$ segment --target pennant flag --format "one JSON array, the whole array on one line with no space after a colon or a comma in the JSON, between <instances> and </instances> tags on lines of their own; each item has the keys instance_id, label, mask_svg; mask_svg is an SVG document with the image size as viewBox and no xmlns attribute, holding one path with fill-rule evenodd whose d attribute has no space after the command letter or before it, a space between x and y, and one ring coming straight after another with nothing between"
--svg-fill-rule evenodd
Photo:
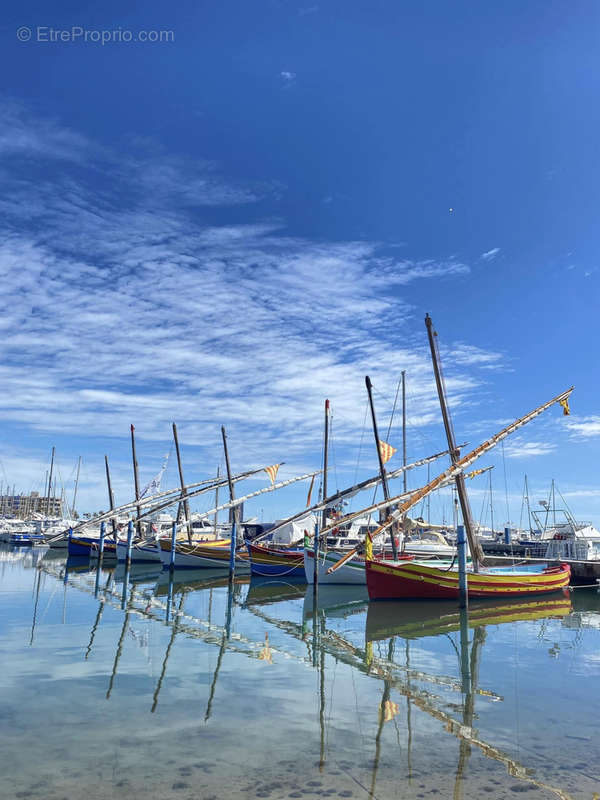
<instances>
[{"instance_id":1,"label":"pennant flag","mask_svg":"<svg viewBox=\"0 0 600 800\"><path fill-rule=\"evenodd\" d=\"M379 439L379 447L383 463L386 464L395 453L397 449Z\"/></svg>"},{"instance_id":2,"label":"pennant flag","mask_svg":"<svg viewBox=\"0 0 600 800\"><path fill-rule=\"evenodd\" d=\"M268 475L271 481L271 484L274 485L276 477L280 464L276 464L265 468L264 472L265 471Z\"/></svg>"},{"instance_id":3,"label":"pennant flag","mask_svg":"<svg viewBox=\"0 0 600 800\"><path fill-rule=\"evenodd\" d=\"M474 478L474 477L483 473L487 470L484 469L479 469L466 473L465 477L469 478L470 479Z\"/></svg>"},{"instance_id":4,"label":"pennant flag","mask_svg":"<svg viewBox=\"0 0 600 800\"><path fill-rule=\"evenodd\" d=\"M311 502L311 498L313 487L314 487L315 475L313 475L311 481L309 488L307 499L306 507L308 508L310 506Z\"/></svg>"},{"instance_id":5,"label":"pennant flag","mask_svg":"<svg viewBox=\"0 0 600 800\"><path fill-rule=\"evenodd\" d=\"M564 398L566 399L559 401L560 406L563 408L563 414L566 415L570 415L570 410L568 398Z\"/></svg>"},{"instance_id":6,"label":"pennant flag","mask_svg":"<svg viewBox=\"0 0 600 800\"><path fill-rule=\"evenodd\" d=\"M393 701L387 700L382 704L380 706L380 713L383 717L383 721L386 722L393 720L399 711L399 705Z\"/></svg>"}]
</instances>

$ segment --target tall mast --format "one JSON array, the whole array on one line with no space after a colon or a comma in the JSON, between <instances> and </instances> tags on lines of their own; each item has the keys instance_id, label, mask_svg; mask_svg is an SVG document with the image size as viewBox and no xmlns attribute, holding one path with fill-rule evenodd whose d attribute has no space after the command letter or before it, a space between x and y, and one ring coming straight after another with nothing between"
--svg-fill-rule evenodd
<instances>
[{"instance_id":1,"label":"tall mast","mask_svg":"<svg viewBox=\"0 0 600 800\"><path fill-rule=\"evenodd\" d=\"M135 444L134 425L131 423L131 437L132 453L134 477L135 495L136 501L139 501L140 497L138 467ZM138 504L137 509L137 529L138 537L141 537L141 524L140 522L141 510Z\"/></svg>"},{"instance_id":2,"label":"tall mast","mask_svg":"<svg viewBox=\"0 0 600 800\"><path fill-rule=\"evenodd\" d=\"M325 399L324 444L323 474L322 483L323 501L328 495L327 483L328 467L328 449L329 427L329 417L330 409L329 400ZM326 527L327 510L327 506L324 506L322 513L322 527Z\"/></svg>"},{"instance_id":3,"label":"tall mast","mask_svg":"<svg viewBox=\"0 0 600 800\"><path fill-rule=\"evenodd\" d=\"M111 511L115 508L114 500L114 496L112 491L110 473L109 468L109 464L107 455L105 455L105 469L106 473L108 494L109 502L109 507ZM113 535L116 542L117 536L117 525L114 516L111 521L112 525Z\"/></svg>"},{"instance_id":4,"label":"tall mast","mask_svg":"<svg viewBox=\"0 0 600 800\"><path fill-rule=\"evenodd\" d=\"M390 498L387 480L387 475L384 466L379 437L375 412L372 394L372 385L368 374L365 379L372 419L372 423L380 470L381 479L384 497L386 503ZM393 557L396 561L397 553L394 531L393 530L391 536Z\"/></svg>"},{"instance_id":5,"label":"tall mast","mask_svg":"<svg viewBox=\"0 0 600 800\"><path fill-rule=\"evenodd\" d=\"M215 508L218 508L219 502L218 504L219 489L218 482L220 475L220 466L217 466L217 474L216 472L217 484L215 490ZM217 538L218 522L218 511L216 511L214 515L214 533L215 539Z\"/></svg>"},{"instance_id":6,"label":"tall mast","mask_svg":"<svg viewBox=\"0 0 600 800\"><path fill-rule=\"evenodd\" d=\"M235 554L237 543L237 530L239 518L238 506L233 507L230 541L230 559L229 580L231 585L235 572ZM230 502L233 502L235 498L234 490L234 486L231 474L225 427L221 425L222 439L223 443L230 498Z\"/></svg>"},{"instance_id":7,"label":"tall mast","mask_svg":"<svg viewBox=\"0 0 600 800\"><path fill-rule=\"evenodd\" d=\"M436 343L434 337L438 335L434 332L431 318L428 313L425 319L432 359L435 378L452 464L456 464L460 457L460 452L456 445L445 397L444 387L439 364ZM461 472L454 477L461 507L463 519L473 563L473 568L477 573L479 564L483 562L484 556L481 546L474 532L470 508L463 473Z\"/></svg>"},{"instance_id":8,"label":"tall mast","mask_svg":"<svg viewBox=\"0 0 600 800\"><path fill-rule=\"evenodd\" d=\"M55 453L55 448L53 445L51 456L51 462L49 474L47 494L46 501L46 517L50 516L49 515L50 499L50 495L52 483L52 478L53 468Z\"/></svg>"},{"instance_id":9,"label":"tall mast","mask_svg":"<svg viewBox=\"0 0 600 800\"><path fill-rule=\"evenodd\" d=\"M176 424L174 421L172 425L174 439L181 487L181 495L183 499L183 503L187 530L189 544L192 545L192 525L188 499L187 498L187 491L185 485L182 466Z\"/></svg>"},{"instance_id":10,"label":"tall mast","mask_svg":"<svg viewBox=\"0 0 600 800\"><path fill-rule=\"evenodd\" d=\"M81 455L78 459L77 471L74 490L72 505L71 510L71 515L73 518L75 513L76 507L76 502L80 472L81 460Z\"/></svg>"},{"instance_id":11,"label":"tall mast","mask_svg":"<svg viewBox=\"0 0 600 800\"><path fill-rule=\"evenodd\" d=\"M405 370L402 370L401 374L402 384L402 438L403 460L403 467L406 467L407 462L406 449L406 403ZM403 489L406 494L407 491L407 471L405 470L403 474Z\"/></svg>"},{"instance_id":12,"label":"tall mast","mask_svg":"<svg viewBox=\"0 0 600 800\"><path fill-rule=\"evenodd\" d=\"M528 512L528 516L530 536L532 535L531 513L530 504L527 475L525 475L525 486L526 500Z\"/></svg>"}]
</instances>

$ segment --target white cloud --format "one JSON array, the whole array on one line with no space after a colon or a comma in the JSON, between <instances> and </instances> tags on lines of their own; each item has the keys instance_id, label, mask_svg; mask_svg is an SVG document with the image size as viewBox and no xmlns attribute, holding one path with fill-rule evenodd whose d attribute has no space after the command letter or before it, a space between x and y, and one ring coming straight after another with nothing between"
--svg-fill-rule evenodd
<instances>
[{"instance_id":1,"label":"white cloud","mask_svg":"<svg viewBox=\"0 0 600 800\"><path fill-rule=\"evenodd\" d=\"M486 261L493 261L500 252L500 247L495 247L486 252L482 253L481 258Z\"/></svg>"},{"instance_id":2,"label":"white cloud","mask_svg":"<svg viewBox=\"0 0 600 800\"><path fill-rule=\"evenodd\" d=\"M85 451L87 437L120 437L112 445L123 449L130 422L135 422L139 438L163 454L172 419L177 421L190 470L213 471L220 458L220 424L226 423L234 462L244 467L285 459L289 470L316 463L321 433L321 409L325 395L332 400L339 460L356 466L355 454L364 421L364 376L368 371L376 388L382 421L392 404L401 368L409 374L413 429L440 420L425 336L414 336L413 310L399 292L413 281L450 279L468 274L469 266L454 259L397 260L383 254L377 243L358 241L319 242L288 235L281 221L206 223L191 206L237 206L257 200L270 186L239 186L219 175L216 165L155 154L117 157L82 139L78 154L85 153L85 166L31 175L28 163L15 158L5 169L5 192L0 201L0 267L5 311L0 318L2 341L0 413L6 424L20 430L80 437ZM500 354L448 343L456 357L446 368L447 387L453 407L463 404L480 382L470 373L473 366L494 367L501 363ZM46 159L55 158L70 135L42 121L37 129L53 131ZM93 508L105 504L100 468L99 487L83 486L82 495ZM119 451L114 470L129 485L127 453ZM26 124L21 118L15 126L11 141ZM8 474L13 468L9 457L4 456ZM148 474L157 472L156 456ZM13 453L16 460L28 457L26 453Z\"/></svg>"},{"instance_id":3,"label":"white cloud","mask_svg":"<svg viewBox=\"0 0 600 800\"><path fill-rule=\"evenodd\" d=\"M576 438L589 438L597 436L600 436L600 416L596 415L579 418L575 417L571 417L563 422L565 426Z\"/></svg>"},{"instance_id":4,"label":"white cloud","mask_svg":"<svg viewBox=\"0 0 600 800\"><path fill-rule=\"evenodd\" d=\"M296 73L289 71L281 71L280 76L283 80L285 86L291 85L295 81L296 77Z\"/></svg>"},{"instance_id":5,"label":"white cloud","mask_svg":"<svg viewBox=\"0 0 600 800\"><path fill-rule=\"evenodd\" d=\"M506 456L510 458L524 458L536 456L544 456L556 450L556 445L550 442L530 441L524 441L521 437L517 437L510 440L505 449Z\"/></svg>"}]
</instances>

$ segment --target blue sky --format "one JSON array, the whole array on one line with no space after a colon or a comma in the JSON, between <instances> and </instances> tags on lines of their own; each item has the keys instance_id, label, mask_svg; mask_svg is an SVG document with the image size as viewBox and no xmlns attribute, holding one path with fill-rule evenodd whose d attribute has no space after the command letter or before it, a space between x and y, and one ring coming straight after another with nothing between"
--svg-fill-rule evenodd
<instances>
[{"instance_id":1,"label":"blue sky","mask_svg":"<svg viewBox=\"0 0 600 800\"><path fill-rule=\"evenodd\" d=\"M0 478L23 491L41 487L51 445L56 445L62 480L68 483L78 454L84 456L80 509L103 508L102 456L109 453L119 501L130 497L129 423L136 424L142 480L152 477L170 446L170 422L178 421L188 480L207 477L221 460L219 426L227 425L234 469L285 461L284 477L315 468L320 460L323 399L332 399L335 484L341 487L376 471L376 457L365 424L364 374L373 379L382 428L386 427L401 369L407 370L410 459L445 447L422 321L429 311L439 332L457 437L475 445L513 419L574 384L570 418L551 410L515 436L481 465L494 464L495 519L519 521L522 476L527 472L535 501L543 497L553 476L576 516L600 523L598 370L599 202L598 5L590 2L506 4L386 2L238 2L119 5L25 3L7 10L2 29L0 260L4 290ZM43 41L37 28L171 32L168 42ZM269 517L294 512L306 490L289 489L248 510ZM471 484L475 517L483 506L484 479ZM447 500L432 501L432 515L447 516ZM21 25L31 29L30 41L17 40Z\"/></svg>"}]
</instances>

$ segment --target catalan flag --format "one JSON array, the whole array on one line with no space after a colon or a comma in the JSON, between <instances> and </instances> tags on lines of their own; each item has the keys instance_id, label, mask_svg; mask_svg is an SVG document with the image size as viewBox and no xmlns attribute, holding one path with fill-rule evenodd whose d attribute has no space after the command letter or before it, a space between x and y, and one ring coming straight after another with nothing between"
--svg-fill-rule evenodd
<instances>
[{"instance_id":1,"label":"catalan flag","mask_svg":"<svg viewBox=\"0 0 600 800\"><path fill-rule=\"evenodd\" d=\"M570 415L570 410L568 398L566 398L558 402L563 409L563 414L566 415Z\"/></svg>"},{"instance_id":2,"label":"catalan flag","mask_svg":"<svg viewBox=\"0 0 600 800\"><path fill-rule=\"evenodd\" d=\"M399 705L393 701L387 700L382 704L380 706L380 713L383 717L383 721L386 722L393 720L399 711Z\"/></svg>"},{"instance_id":3,"label":"catalan flag","mask_svg":"<svg viewBox=\"0 0 600 800\"><path fill-rule=\"evenodd\" d=\"M264 471L267 473L271 481L271 484L274 485L276 477L280 464L270 466L266 467Z\"/></svg>"},{"instance_id":4,"label":"catalan flag","mask_svg":"<svg viewBox=\"0 0 600 800\"><path fill-rule=\"evenodd\" d=\"M265 633L265 646L260 650L258 658L264 661L269 664L273 664L272 657L272 651L269 642L268 633Z\"/></svg>"},{"instance_id":5,"label":"catalan flag","mask_svg":"<svg viewBox=\"0 0 600 800\"><path fill-rule=\"evenodd\" d=\"M397 449L379 439L379 447L383 463L386 464L395 453Z\"/></svg>"}]
</instances>

